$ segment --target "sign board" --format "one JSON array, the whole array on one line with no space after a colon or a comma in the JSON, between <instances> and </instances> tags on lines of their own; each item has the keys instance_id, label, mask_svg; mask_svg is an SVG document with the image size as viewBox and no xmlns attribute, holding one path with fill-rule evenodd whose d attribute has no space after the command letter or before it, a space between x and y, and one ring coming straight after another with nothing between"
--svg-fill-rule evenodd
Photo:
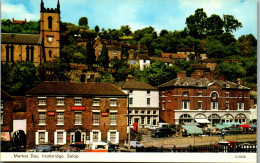
<instances>
[{"instance_id":1,"label":"sign board","mask_svg":"<svg viewBox=\"0 0 260 163\"><path fill-rule=\"evenodd\" d=\"M71 110L78 110L76 111L80 110L81 111L85 110L85 106L73 106L72 105Z\"/></svg>"},{"instance_id":2,"label":"sign board","mask_svg":"<svg viewBox=\"0 0 260 163\"><path fill-rule=\"evenodd\" d=\"M54 116L55 114L55 112L51 112L53 111L49 112L48 111L48 116Z\"/></svg>"},{"instance_id":3,"label":"sign board","mask_svg":"<svg viewBox=\"0 0 260 163\"><path fill-rule=\"evenodd\" d=\"M103 112L100 114L104 117L108 117L109 112L108 114L108 112Z\"/></svg>"}]
</instances>

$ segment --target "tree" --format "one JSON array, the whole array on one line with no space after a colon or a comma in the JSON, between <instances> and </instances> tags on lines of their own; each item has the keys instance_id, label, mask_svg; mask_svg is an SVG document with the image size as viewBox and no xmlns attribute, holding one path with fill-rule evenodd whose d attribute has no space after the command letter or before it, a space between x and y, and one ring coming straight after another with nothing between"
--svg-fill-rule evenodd
<instances>
[{"instance_id":1,"label":"tree","mask_svg":"<svg viewBox=\"0 0 260 163\"><path fill-rule=\"evenodd\" d=\"M25 92L29 91L31 89L41 82L40 78L37 75L37 69L33 63L29 62L18 62L9 65L7 64L2 64L1 70L2 74L1 82L2 88L8 92L13 95L25 95Z\"/></svg>"},{"instance_id":2,"label":"tree","mask_svg":"<svg viewBox=\"0 0 260 163\"><path fill-rule=\"evenodd\" d=\"M170 33L165 29L162 29L159 35L162 37L166 34Z\"/></svg>"},{"instance_id":3,"label":"tree","mask_svg":"<svg viewBox=\"0 0 260 163\"><path fill-rule=\"evenodd\" d=\"M95 27L95 31L97 34L100 30L98 25L96 25Z\"/></svg>"},{"instance_id":4,"label":"tree","mask_svg":"<svg viewBox=\"0 0 260 163\"><path fill-rule=\"evenodd\" d=\"M224 28L226 33L235 31L239 28L243 27L241 22L240 22L236 19L235 19L233 15L224 15Z\"/></svg>"},{"instance_id":5,"label":"tree","mask_svg":"<svg viewBox=\"0 0 260 163\"><path fill-rule=\"evenodd\" d=\"M207 35L218 35L223 33L223 29L224 23L223 21L218 15L214 14L212 15L208 18L206 20L206 31Z\"/></svg>"},{"instance_id":6,"label":"tree","mask_svg":"<svg viewBox=\"0 0 260 163\"><path fill-rule=\"evenodd\" d=\"M98 63L99 65L104 67L107 68L109 67L109 63L108 48L107 50L106 45L103 45L102 48L101 54L98 58Z\"/></svg>"},{"instance_id":7,"label":"tree","mask_svg":"<svg viewBox=\"0 0 260 163\"><path fill-rule=\"evenodd\" d=\"M88 26L88 18L86 17L81 17L78 22L79 26Z\"/></svg>"},{"instance_id":8,"label":"tree","mask_svg":"<svg viewBox=\"0 0 260 163\"><path fill-rule=\"evenodd\" d=\"M115 58L111 60L111 63L112 67L116 69L116 72L112 74L115 79L115 81L124 81L128 75L128 72L129 64L123 60L119 60L116 58Z\"/></svg>"},{"instance_id":9,"label":"tree","mask_svg":"<svg viewBox=\"0 0 260 163\"><path fill-rule=\"evenodd\" d=\"M225 75L226 79L230 81L234 81L235 82L237 78L241 78L245 76L246 73L244 68L241 65L237 64L221 63L216 67L217 72L218 71L220 72L218 73Z\"/></svg>"},{"instance_id":10,"label":"tree","mask_svg":"<svg viewBox=\"0 0 260 163\"><path fill-rule=\"evenodd\" d=\"M256 54L257 54L257 41L255 37L251 34L247 35L243 35L238 38L238 42L240 43L240 48L243 54L243 55L248 56L252 56Z\"/></svg>"},{"instance_id":11,"label":"tree","mask_svg":"<svg viewBox=\"0 0 260 163\"><path fill-rule=\"evenodd\" d=\"M124 35L129 36L132 34L131 27L130 29L129 25L124 25L126 26L121 26L120 30Z\"/></svg>"},{"instance_id":12,"label":"tree","mask_svg":"<svg viewBox=\"0 0 260 163\"><path fill-rule=\"evenodd\" d=\"M205 37L206 31L206 25L207 15L203 10L203 8L200 8L196 10L194 15L190 15L187 19L186 17L186 23L189 36L190 35L195 38L201 38Z\"/></svg>"},{"instance_id":13,"label":"tree","mask_svg":"<svg viewBox=\"0 0 260 163\"><path fill-rule=\"evenodd\" d=\"M87 51L86 56L86 64L91 67L96 63L96 59L95 52L92 42L93 41L88 41L86 47Z\"/></svg>"}]
</instances>

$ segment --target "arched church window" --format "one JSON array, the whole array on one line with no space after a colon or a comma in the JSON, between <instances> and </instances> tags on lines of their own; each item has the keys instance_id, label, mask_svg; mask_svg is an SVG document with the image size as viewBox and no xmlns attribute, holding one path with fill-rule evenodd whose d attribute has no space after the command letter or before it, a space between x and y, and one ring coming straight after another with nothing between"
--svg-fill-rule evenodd
<instances>
[{"instance_id":1,"label":"arched church window","mask_svg":"<svg viewBox=\"0 0 260 163\"><path fill-rule=\"evenodd\" d=\"M11 62L14 62L14 47L15 46L11 45Z\"/></svg>"},{"instance_id":2,"label":"arched church window","mask_svg":"<svg viewBox=\"0 0 260 163\"><path fill-rule=\"evenodd\" d=\"M31 46L31 62L34 62L34 48L35 47Z\"/></svg>"},{"instance_id":3,"label":"arched church window","mask_svg":"<svg viewBox=\"0 0 260 163\"><path fill-rule=\"evenodd\" d=\"M29 48L30 50L29 46L26 46L26 61L29 61Z\"/></svg>"},{"instance_id":4,"label":"arched church window","mask_svg":"<svg viewBox=\"0 0 260 163\"><path fill-rule=\"evenodd\" d=\"M48 28L51 29L52 29L52 21L53 19L50 15L48 18Z\"/></svg>"},{"instance_id":5,"label":"arched church window","mask_svg":"<svg viewBox=\"0 0 260 163\"><path fill-rule=\"evenodd\" d=\"M52 51L50 49L49 54L49 58L53 57L52 56Z\"/></svg>"}]
</instances>

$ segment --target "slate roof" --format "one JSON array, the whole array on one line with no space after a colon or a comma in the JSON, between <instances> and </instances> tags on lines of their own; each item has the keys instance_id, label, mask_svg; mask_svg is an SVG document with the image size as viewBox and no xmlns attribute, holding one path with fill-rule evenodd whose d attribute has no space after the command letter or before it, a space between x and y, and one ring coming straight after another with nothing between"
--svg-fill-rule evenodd
<instances>
[{"instance_id":1,"label":"slate roof","mask_svg":"<svg viewBox=\"0 0 260 163\"><path fill-rule=\"evenodd\" d=\"M229 81L217 80L211 80L207 78L199 78L199 79L191 77L187 77L185 78L176 78L170 81L165 83L158 86L157 87L157 88L174 87L208 87L214 84L216 84L222 88L229 89L250 89L250 88L234 83Z\"/></svg>"},{"instance_id":2,"label":"slate roof","mask_svg":"<svg viewBox=\"0 0 260 163\"><path fill-rule=\"evenodd\" d=\"M144 82L132 80L128 81L122 81L114 84L116 85L116 86L121 88L122 89L126 89L141 90L157 90L157 88L152 86L151 85Z\"/></svg>"},{"instance_id":3,"label":"slate roof","mask_svg":"<svg viewBox=\"0 0 260 163\"><path fill-rule=\"evenodd\" d=\"M1 43L4 44L39 44L37 45L41 44L41 39L39 34L20 34L6 33L2 33L1 36Z\"/></svg>"},{"instance_id":4,"label":"slate roof","mask_svg":"<svg viewBox=\"0 0 260 163\"><path fill-rule=\"evenodd\" d=\"M1 89L1 99L8 100L12 99L11 98L10 94L9 94L5 91Z\"/></svg>"},{"instance_id":5,"label":"slate roof","mask_svg":"<svg viewBox=\"0 0 260 163\"><path fill-rule=\"evenodd\" d=\"M114 85L110 83L84 83L74 82L54 81L44 81L29 91L27 92L27 96L36 95L73 95L94 96L103 96L101 95L108 96L126 96L126 94L117 87Z\"/></svg>"}]
</instances>

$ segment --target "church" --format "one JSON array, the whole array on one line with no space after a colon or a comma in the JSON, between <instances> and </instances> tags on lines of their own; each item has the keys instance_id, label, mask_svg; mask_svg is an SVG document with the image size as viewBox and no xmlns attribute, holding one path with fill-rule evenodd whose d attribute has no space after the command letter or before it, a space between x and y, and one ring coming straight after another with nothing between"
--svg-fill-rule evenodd
<instances>
[{"instance_id":1,"label":"church","mask_svg":"<svg viewBox=\"0 0 260 163\"><path fill-rule=\"evenodd\" d=\"M29 61L37 65L44 62L51 61L55 59L60 57L60 7L59 0L57 4L57 8L45 8L43 0L41 0L40 11L40 34L29 34L7 33L1 33L1 63L11 63L16 62Z\"/></svg>"}]
</instances>

